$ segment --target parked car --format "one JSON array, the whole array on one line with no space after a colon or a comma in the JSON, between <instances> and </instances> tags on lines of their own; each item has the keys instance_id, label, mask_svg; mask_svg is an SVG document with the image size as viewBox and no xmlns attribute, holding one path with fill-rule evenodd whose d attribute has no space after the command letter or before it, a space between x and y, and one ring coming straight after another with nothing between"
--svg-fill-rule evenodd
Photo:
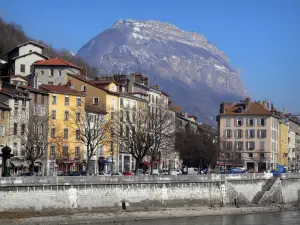
<instances>
[{"instance_id":1,"label":"parked car","mask_svg":"<svg viewBox=\"0 0 300 225\"><path fill-rule=\"evenodd\" d=\"M81 173L78 171L68 171L66 174L66 176L81 176Z\"/></svg>"},{"instance_id":2,"label":"parked car","mask_svg":"<svg viewBox=\"0 0 300 225\"><path fill-rule=\"evenodd\" d=\"M122 175L127 176L133 176L133 174L129 171L127 171L122 173L124 174Z\"/></svg>"},{"instance_id":3,"label":"parked car","mask_svg":"<svg viewBox=\"0 0 300 225\"><path fill-rule=\"evenodd\" d=\"M62 171L57 171L56 175L59 176L64 176L64 172Z\"/></svg>"},{"instance_id":4,"label":"parked car","mask_svg":"<svg viewBox=\"0 0 300 225\"><path fill-rule=\"evenodd\" d=\"M152 175L160 175L159 169L153 169L152 171Z\"/></svg>"},{"instance_id":5,"label":"parked car","mask_svg":"<svg viewBox=\"0 0 300 225\"><path fill-rule=\"evenodd\" d=\"M189 175L194 174L198 174L199 173L198 168L191 167L187 169L187 174Z\"/></svg>"},{"instance_id":6,"label":"parked car","mask_svg":"<svg viewBox=\"0 0 300 225\"><path fill-rule=\"evenodd\" d=\"M170 171L170 175L182 175L182 173L180 169L174 169Z\"/></svg>"},{"instance_id":7,"label":"parked car","mask_svg":"<svg viewBox=\"0 0 300 225\"><path fill-rule=\"evenodd\" d=\"M116 172L111 174L114 176L122 176L122 173L118 172Z\"/></svg>"},{"instance_id":8,"label":"parked car","mask_svg":"<svg viewBox=\"0 0 300 225\"><path fill-rule=\"evenodd\" d=\"M96 175L103 176L108 176L108 174L103 171L100 172Z\"/></svg>"}]
</instances>

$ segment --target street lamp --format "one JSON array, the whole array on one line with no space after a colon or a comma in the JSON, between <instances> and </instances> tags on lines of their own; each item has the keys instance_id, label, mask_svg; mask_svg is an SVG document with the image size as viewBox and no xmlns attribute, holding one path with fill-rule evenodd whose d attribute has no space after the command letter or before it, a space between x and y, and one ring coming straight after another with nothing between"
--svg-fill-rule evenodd
<instances>
[{"instance_id":1,"label":"street lamp","mask_svg":"<svg viewBox=\"0 0 300 225\"><path fill-rule=\"evenodd\" d=\"M14 156L14 155L9 152L11 152L11 148L6 145L6 146L2 148L2 154L0 154L0 155L2 158L2 175L3 177L7 177L9 176L9 172L8 167L10 166L7 166L7 160Z\"/></svg>"}]
</instances>

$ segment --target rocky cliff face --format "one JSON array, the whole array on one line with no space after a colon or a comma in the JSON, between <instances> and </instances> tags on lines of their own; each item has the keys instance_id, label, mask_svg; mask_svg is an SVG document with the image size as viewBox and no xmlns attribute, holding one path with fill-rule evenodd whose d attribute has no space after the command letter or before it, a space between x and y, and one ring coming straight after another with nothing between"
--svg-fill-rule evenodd
<instances>
[{"instance_id":1,"label":"rocky cliff face","mask_svg":"<svg viewBox=\"0 0 300 225\"><path fill-rule=\"evenodd\" d=\"M148 75L153 83L158 83L162 89L170 93L175 104L181 104L188 111L197 115L200 119L205 120L216 115L220 101L223 100L234 100L246 96L247 92L236 70L230 66L229 61L225 54L219 50L202 35L192 32L184 31L173 25L156 21L119 20L109 29L99 34L82 47L77 54L88 62L93 66L97 67L101 74L139 72Z\"/></svg>"}]
</instances>

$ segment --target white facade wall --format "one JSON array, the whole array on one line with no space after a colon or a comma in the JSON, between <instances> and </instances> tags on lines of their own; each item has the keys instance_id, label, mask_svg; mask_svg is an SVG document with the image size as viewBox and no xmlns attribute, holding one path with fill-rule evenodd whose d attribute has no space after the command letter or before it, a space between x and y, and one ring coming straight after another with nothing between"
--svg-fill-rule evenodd
<instances>
[{"instance_id":1,"label":"white facade wall","mask_svg":"<svg viewBox=\"0 0 300 225\"><path fill-rule=\"evenodd\" d=\"M296 135L295 131L294 131L290 129L289 130L289 137L288 135L289 141L289 148L288 155L289 163L288 165L289 169L292 169L296 167Z\"/></svg>"},{"instance_id":2,"label":"white facade wall","mask_svg":"<svg viewBox=\"0 0 300 225\"><path fill-rule=\"evenodd\" d=\"M37 61L46 59L34 53L24 57L21 57L15 60L15 66L14 64L15 71L15 75L21 75L26 76L31 73L32 64ZM25 65L25 72L21 72L21 66L22 64Z\"/></svg>"},{"instance_id":3,"label":"white facade wall","mask_svg":"<svg viewBox=\"0 0 300 225\"><path fill-rule=\"evenodd\" d=\"M273 163L275 169L279 164L279 145L280 147L279 138L279 121L277 118L271 117L271 143L270 147L271 157L271 163Z\"/></svg>"},{"instance_id":4,"label":"white facade wall","mask_svg":"<svg viewBox=\"0 0 300 225\"><path fill-rule=\"evenodd\" d=\"M39 47L35 45L29 44L22 46L19 48L19 56L27 54L31 52L36 52L42 54L42 48Z\"/></svg>"},{"instance_id":5,"label":"white facade wall","mask_svg":"<svg viewBox=\"0 0 300 225\"><path fill-rule=\"evenodd\" d=\"M34 69L35 75L37 80L36 84L54 84L52 85L66 84L67 80L67 74L81 75L81 71L75 68L67 66L48 66L36 65Z\"/></svg>"}]
</instances>

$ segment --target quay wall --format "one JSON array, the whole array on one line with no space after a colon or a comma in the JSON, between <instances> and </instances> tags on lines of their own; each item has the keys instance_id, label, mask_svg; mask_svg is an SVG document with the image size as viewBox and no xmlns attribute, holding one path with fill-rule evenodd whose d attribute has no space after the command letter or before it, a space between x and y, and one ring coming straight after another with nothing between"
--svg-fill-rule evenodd
<instances>
[{"instance_id":1,"label":"quay wall","mask_svg":"<svg viewBox=\"0 0 300 225\"><path fill-rule=\"evenodd\" d=\"M125 209L135 210L136 209L145 209L167 207L200 206L222 206L250 204L257 192L261 191L272 175L266 174L220 175L215 174L209 175L164 176L101 176L79 177L9 177L0 179L0 212L37 211L111 211ZM297 202L299 197L300 185L300 174L288 175L282 178L282 194L284 203Z\"/></svg>"}]
</instances>

